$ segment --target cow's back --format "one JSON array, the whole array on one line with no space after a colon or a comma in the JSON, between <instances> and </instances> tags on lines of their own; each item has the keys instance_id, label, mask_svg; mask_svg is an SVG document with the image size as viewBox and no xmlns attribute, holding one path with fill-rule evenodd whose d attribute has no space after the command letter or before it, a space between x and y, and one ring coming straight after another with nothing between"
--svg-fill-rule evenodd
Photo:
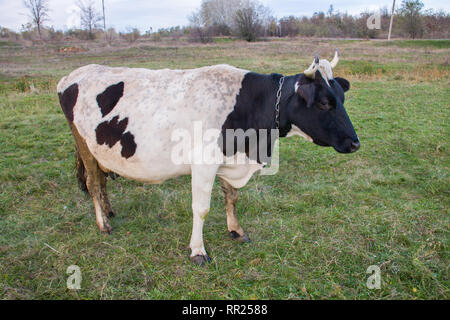
<instances>
[{"instance_id":1,"label":"cow's back","mask_svg":"<svg viewBox=\"0 0 450 320\"><path fill-rule=\"evenodd\" d=\"M171 138L174 130L182 129L192 133L194 122L201 121L203 129L220 129L225 121L227 116L233 109L244 77L247 71L225 65L221 65L190 70L155 70L131 68L114 68L97 65L89 65L76 70L59 82L57 91L62 97L67 89L76 92L77 96L71 110L73 124L82 138L86 141L90 151L103 167L126 177L148 182L160 182L172 177L189 173L190 169L189 165L174 165L171 160L171 154L173 143Z\"/></svg>"}]
</instances>

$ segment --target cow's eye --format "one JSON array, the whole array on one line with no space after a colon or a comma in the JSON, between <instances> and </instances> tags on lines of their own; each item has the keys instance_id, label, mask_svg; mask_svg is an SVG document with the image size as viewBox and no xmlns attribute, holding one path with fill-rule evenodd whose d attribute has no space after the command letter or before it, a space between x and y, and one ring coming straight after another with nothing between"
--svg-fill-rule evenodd
<instances>
[{"instance_id":1,"label":"cow's eye","mask_svg":"<svg viewBox=\"0 0 450 320\"><path fill-rule=\"evenodd\" d=\"M329 100L325 98L320 100L319 99L318 106L319 108L323 110L327 110L331 109L331 107L329 103Z\"/></svg>"}]
</instances>

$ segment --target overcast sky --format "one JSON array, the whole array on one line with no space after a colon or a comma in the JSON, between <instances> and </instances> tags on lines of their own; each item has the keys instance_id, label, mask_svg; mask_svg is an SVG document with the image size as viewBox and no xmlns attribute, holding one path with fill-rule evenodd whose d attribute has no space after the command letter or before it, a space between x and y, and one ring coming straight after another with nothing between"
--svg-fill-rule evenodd
<instances>
[{"instance_id":1,"label":"overcast sky","mask_svg":"<svg viewBox=\"0 0 450 320\"><path fill-rule=\"evenodd\" d=\"M105 0L107 27L114 27L119 30L124 30L128 27L137 27L143 32L152 27L155 31L160 28L188 24L188 16L201 5L201 0ZM372 10L392 5L392 0L273 0L262 0L261 2L270 7L275 15L280 18L284 16L293 15L299 16L306 15L310 16L317 11L327 11L331 3L336 10L353 14L357 14L367 9ZM64 29L80 25L74 0L48 0L50 5L50 20L47 25L53 26L57 29ZM27 22L27 11L23 5L22 0L0 0L0 25L14 30L20 30L21 25ZM422 0L426 9L443 9L448 12L450 11L450 0ZM100 10L101 0L94 0ZM402 0L397 0L398 4Z\"/></svg>"}]
</instances>

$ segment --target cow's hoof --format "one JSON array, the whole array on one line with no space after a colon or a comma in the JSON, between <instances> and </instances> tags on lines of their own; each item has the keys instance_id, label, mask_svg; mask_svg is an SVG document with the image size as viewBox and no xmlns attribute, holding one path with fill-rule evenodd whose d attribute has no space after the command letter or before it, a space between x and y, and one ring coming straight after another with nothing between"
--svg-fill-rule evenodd
<instances>
[{"instance_id":1,"label":"cow's hoof","mask_svg":"<svg viewBox=\"0 0 450 320\"><path fill-rule=\"evenodd\" d=\"M232 239L237 241L241 243L247 243L251 242L251 241L245 233L243 236L242 236L237 233L238 232L232 231L228 233Z\"/></svg>"},{"instance_id":2,"label":"cow's hoof","mask_svg":"<svg viewBox=\"0 0 450 320\"><path fill-rule=\"evenodd\" d=\"M202 267L206 265L205 264L210 262L211 260L209 256L207 255L195 255L197 256L190 257L191 262L192 262L197 265L202 266Z\"/></svg>"},{"instance_id":3,"label":"cow's hoof","mask_svg":"<svg viewBox=\"0 0 450 320\"><path fill-rule=\"evenodd\" d=\"M105 234L111 234L112 232L112 228L111 226L107 224L108 225L102 226L104 227L100 229L101 232Z\"/></svg>"},{"instance_id":4,"label":"cow's hoof","mask_svg":"<svg viewBox=\"0 0 450 320\"><path fill-rule=\"evenodd\" d=\"M111 210L108 214L108 217L111 218L115 217L115 213L112 211Z\"/></svg>"},{"instance_id":5,"label":"cow's hoof","mask_svg":"<svg viewBox=\"0 0 450 320\"><path fill-rule=\"evenodd\" d=\"M113 180L116 180L119 176L118 174L111 172L107 175Z\"/></svg>"}]
</instances>

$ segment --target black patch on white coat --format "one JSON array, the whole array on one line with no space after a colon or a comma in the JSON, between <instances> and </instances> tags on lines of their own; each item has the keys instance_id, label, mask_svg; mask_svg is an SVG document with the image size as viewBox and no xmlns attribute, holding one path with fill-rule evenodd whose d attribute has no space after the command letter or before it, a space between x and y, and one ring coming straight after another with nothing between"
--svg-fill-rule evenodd
<instances>
[{"instance_id":1,"label":"black patch on white coat","mask_svg":"<svg viewBox=\"0 0 450 320\"><path fill-rule=\"evenodd\" d=\"M122 136L126 129L128 124L128 118L123 119L119 123L119 116L115 116L112 120L103 122L99 124L95 131L96 131L96 135L97 143L101 145L105 144L111 148L119 141L121 140Z\"/></svg>"},{"instance_id":2,"label":"black patch on white coat","mask_svg":"<svg viewBox=\"0 0 450 320\"><path fill-rule=\"evenodd\" d=\"M115 107L123 95L124 91L124 83L123 81L113 85L112 85L105 89L105 91L98 95L96 99L99 107L100 107L103 117L109 114Z\"/></svg>"},{"instance_id":3,"label":"black patch on white coat","mask_svg":"<svg viewBox=\"0 0 450 320\"><path fill-rule=\"evenodd\" d=\"M73 111L74 107L76 104L78 96L79 91L78 84L76 83L70 86L62 93L58 93L60 104L63 111L67 119L71 122L73 122L74 118Z\"/></svg>"},{"instance_id":4,"label":"black patch on white coat","mask_svg":"<svg viewBox=\"0 0 450 320\"><path fill-rule=\"evenodd\" d=\"M135 142L134 137L129 131L122 136L121 141L122 148L121 155L125 158L127 159L131 157L135 154L137 146Z\"/></svg>"},{"instance_id":5,"label":"black patch on white coat","mask_svg":"<svg viewBox=\"0 0 450 320\"><path fill-rule=\"evenodd\" d=\"M275 120L276 114L276 96L279 86L279 82L282 75L278 74L264 75L251 72L245 75L240 91L237 97L234 109L228 116L222 127L222 138L218 141L224 155L230 156L238 152L245 152L252 160L256 160L260 163L267 162L260 158L260 147L264 154L271 158L273 147L271 144L270 130L276 128L276 124ZM257 152L257 159L253 159L252 155L255 152L250 152L249 139L246 138L245 145L238 145L238 140L235 136L234 141L227 141L226 130L231 129L236 130L241 129L245 132L250 129L256 130ZM294 93L292 82L287 76L283 88L283 98ZM283 124L283 120L280 116L280 136L286 136L292 126L284 128ZM263 143L258 132L262 129L268 130L267 143ZM234 153L227 150L233 146Z\"/></svg>"},{"instance_id":6,"label":"black patch on white coat","mask_svg":"<svg viewBox=\"0 0 450 320\"><path fill-rule=\"evenodd\" d=\"M134 139L134 135L129 132L125 132L128 125L128 118L119 121L119 116L115 116L112 120L103 122L96 127L96 139L98 144L101 145L106 144L110 148L114 147L120 140L122 147L121 156L127 159L131 157L135 154L137 146Z\"/></svg>"}]
</instances>

